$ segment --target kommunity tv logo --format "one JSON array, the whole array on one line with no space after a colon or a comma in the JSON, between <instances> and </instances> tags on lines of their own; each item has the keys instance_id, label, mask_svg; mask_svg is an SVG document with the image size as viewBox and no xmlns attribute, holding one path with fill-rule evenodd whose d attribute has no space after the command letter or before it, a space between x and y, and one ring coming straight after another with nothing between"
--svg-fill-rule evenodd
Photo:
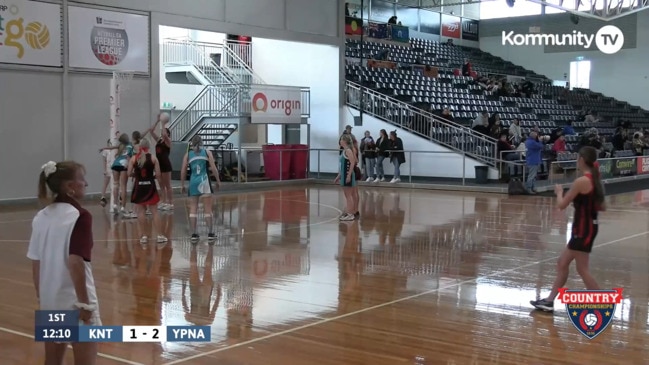
<instances>
[{"instance_id":1,"label":"kommunity tv logo","mask_svg":"<svg viewBox=\"0 0 649 365\"><path fill-rule=\"evenodd\" d=\"M556 34L546 34L542 33L524 34L516 33L513 31L502 31L502 46L581 46L585 49L590 49L593 44L603 53L608 54L614 54L621 50L624 44L624 35L620 29L613 25L606 25L599 29L596 34L583 33L574 29L572 33Z\"/></svg>"}]
</instances>

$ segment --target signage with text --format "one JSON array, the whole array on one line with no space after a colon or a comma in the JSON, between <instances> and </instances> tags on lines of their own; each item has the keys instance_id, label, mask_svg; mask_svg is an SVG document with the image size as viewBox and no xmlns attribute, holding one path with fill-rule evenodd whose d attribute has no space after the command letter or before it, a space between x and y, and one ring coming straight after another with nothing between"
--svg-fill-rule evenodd
<instances>
[{"instance_id":1,"label":"signage with text","mask_svg":"<svg viewBox=\"0 0 649 365\"><path fill-rule=\"evenodd\" d=\"M441 36L451 38L460 39L461 35L461 18L454 16L450 15L442 14Z\"/></svg>"},{"instance_id":2,"label":"signage with text","mask_svg":"<svg viewBox=\"0 0 649 365\"><path fill-rule=\"evenodd\" d=\"M649 156L642 156L637 158L637 174L648 174L649 172Z\"/></svg>"},{"instance_id":3,"label":"signage with text","mask_svg":"<svg viewBox=\"0 0 649 365\"><path fill-rule=\"evenodd\" d=\"M462 18L462 39L472 41L479 41L479 25L478 21L472 19Z\"/></svg>"},{"instance_id":4,"label":"signage with text","mask_svg":"<svg viewBox=\"0 0 649 365\"><path fill-rule=\"evenodd\" d=\"M67 9L69 13L69 61L71 67L91 69L140 72L149 73L149 16L72 6Z\"/></svg>"},{"instance_id":5,"label":"signage with text","mask_svg":"<svg viewBox=\"0 0 649 365\"><path fill-rule=\"evenodd\" d=\"M0 2L0 63L62 67L62 57L61 52L62 44L61 5L23 0L14 0L10 2Z\"/></svg>"},{"instance_id":6,"label":"signage with text","mask_svg":"<svg viewBox=\"0 0 649 365\"><path fill-rule=\"evenodd\" d=\"M251 123L256 124L300 124L302 112L301 89L297 87L289 87L261 85L253 85L251 89Z\"/></svg>"},{"instance_id":7,"label":"signage with text","mask_svg":"<svg viewBox=\"0 0 649 365\"><path fill-rule=\"evenodd\" d=\"M613 160L601 160L599 164L600 176L601 178L605 179L613 177Z\"/></svg>"},{"instance_id":8,"label":"signage with text","mask_svg":"<svg viewBox=\"0 0 649 365\"><path fill-rule=\"evenodd\" d=\"M636 158L620 159L614 160L615 168L615 176L628 176L636 174L637 171L636 166Z\"/></svg>"}]
</instances>

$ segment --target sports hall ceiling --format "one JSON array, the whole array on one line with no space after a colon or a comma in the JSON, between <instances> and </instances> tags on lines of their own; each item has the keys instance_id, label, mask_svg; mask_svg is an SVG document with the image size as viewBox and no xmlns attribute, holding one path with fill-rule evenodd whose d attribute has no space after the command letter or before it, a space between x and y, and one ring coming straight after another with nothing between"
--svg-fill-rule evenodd
<instances>
[{"instance_id":1,"label":"sports hall ceiling","mask_svg":"<svg viewBox=\"0 0 649 365\"><path fill-rule=\"evenodd\" d=\"M649 0L515 0L513 6L516 7L515 1L528 1L548 6L566 11L582 17L587 17L607 21L615 19L644 10L649 8ZM396 0L390 1L401 5L421 8L439 11L441 6L449 6L471 4L478 2L485 3L481 6L488 6L488 3L494 1L508 1L506 0Z\"/></svg>"}]
</instances>

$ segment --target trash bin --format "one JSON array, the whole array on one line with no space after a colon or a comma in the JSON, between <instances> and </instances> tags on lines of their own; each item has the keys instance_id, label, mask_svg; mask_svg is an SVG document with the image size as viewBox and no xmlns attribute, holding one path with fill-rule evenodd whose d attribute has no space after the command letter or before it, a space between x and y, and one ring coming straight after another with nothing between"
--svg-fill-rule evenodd
<instances>
[{"instance_id":1,"label":"trash bin","mask_svg":"<svg viewBox=\"0 0 649 365\"><path fill-rule=\"evenodd\" d=\"M488 173L489 169L488 166L475 166L475 177L476 183L481 184L487 184L488 182Z\"/></svg>"},{"instance_id":2,"label":"trash bin","mask_svg":"<svg viewBox=\"0 0 649 365\"><path fill-rule=\"evenodd\" d=\"M307 176L308 162L309 156L308 145L302 144L291 145L291 172L290 174L292 179L305 179Z\"/></svg>"},{"instance_id":3,"label":"trash bin","mask_svg":"<svg viewBox=\"0 0 649 365\"><path fill-rule=\"evenodd\" d=\"M271 180L289 180L291 161L291 152L286 145L262 145L262 156L264 164L265 176Z\"/></svg>"}]
</instances>

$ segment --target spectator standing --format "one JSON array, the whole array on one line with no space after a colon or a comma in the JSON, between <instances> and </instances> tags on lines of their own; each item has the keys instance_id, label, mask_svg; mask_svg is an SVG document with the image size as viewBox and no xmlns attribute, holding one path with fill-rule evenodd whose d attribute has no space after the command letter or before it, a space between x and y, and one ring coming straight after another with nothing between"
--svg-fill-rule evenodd
<instances>
[{"instance_id":1,"label":"spectator standing","mask_svg":"<svg viewBox=\"0 0 649 365\"><path fill-rule=\"evenodd\" d=\"M526 152L526 162L527 170L526 187L529 193L536 194L535 184L541 163L542 163L542 152L544 148L544 145L536 131L532 131L525 142Z\"/></svg>"},{"instance_id":2,"label":"spectator standing","mask_svg":"<svg viewBox=\"0 0 649 365\"><path fill-rule=\"evenodd\" d=\"M363 139L361 140L360 149L364 162L365 171L367 177L366 182L370 182L376 179L377 175L375 170L376 166L376 160L377 156L376 147L376 143L371 135L370 131L366 131Z\"/></svg>"}]
</instances>

